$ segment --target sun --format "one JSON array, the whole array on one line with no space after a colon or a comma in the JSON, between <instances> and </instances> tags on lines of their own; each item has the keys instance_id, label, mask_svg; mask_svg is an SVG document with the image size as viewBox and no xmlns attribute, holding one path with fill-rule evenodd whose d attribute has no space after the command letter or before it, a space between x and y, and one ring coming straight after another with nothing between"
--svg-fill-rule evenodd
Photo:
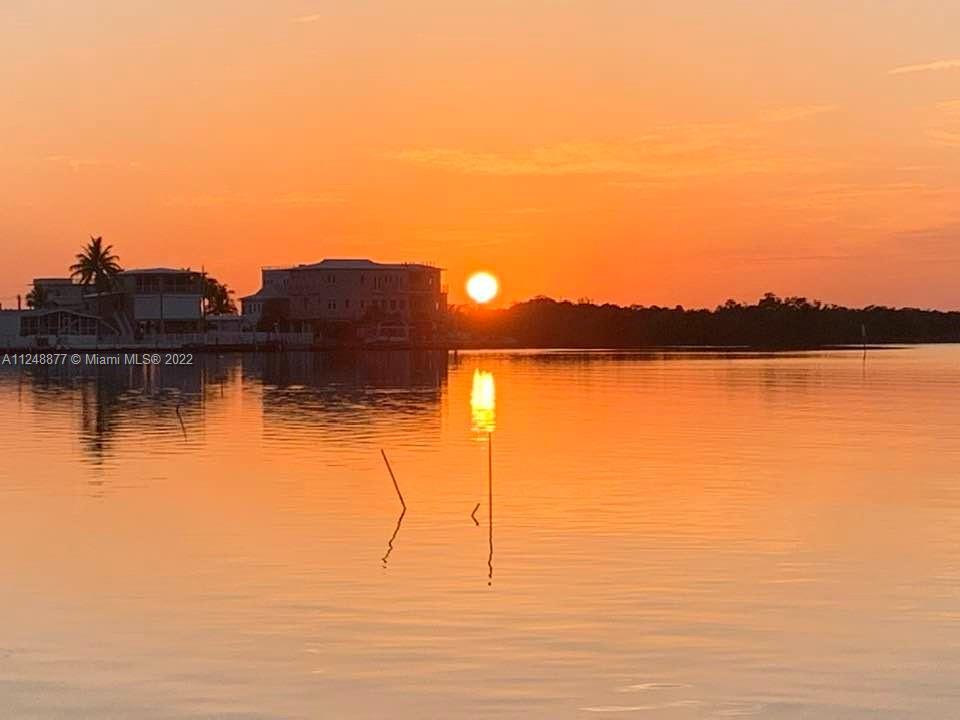
<instances>
[{"instance_id":1,"label":"sun","mask_svg":"<svg viewBox=\"0 0 960 720\"><path fill-rule=\"evenodd\" d=\"M499 288L499 283L496 277L488 272L482 271L474 273L470 276L466 284L466 291L470 298L479 304L484 304L489 302L498 294Z\"/></svg>"}]
</instances>

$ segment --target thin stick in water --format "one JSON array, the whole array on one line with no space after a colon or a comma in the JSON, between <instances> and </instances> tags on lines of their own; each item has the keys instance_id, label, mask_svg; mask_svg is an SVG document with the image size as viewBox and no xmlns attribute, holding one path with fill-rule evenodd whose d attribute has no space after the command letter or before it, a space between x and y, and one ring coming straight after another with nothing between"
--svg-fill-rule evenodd
<instances>
[{"instance_id":1,"label":"thin stick in water","mask_svg":"<svg viewBox=\"0 0 960 720\"><path fill-rule=\"evenodd\" d=\"M403 508L405 511L407 507L397 481L388 459L383 449L381 449L381 454L385 463L400 501Z\"/></svg>"},{"instance_id":2,"label":"thin stick in water","mask_svg":"<svg viewBox=\"0 0 960 720\"><path fill-rule=\"evenodd\" d=\"M180 406L181 405L177 404L175 410L186 442L188 439L187 434L183 420L180 411Z\"/></svg>"}]
</instances>

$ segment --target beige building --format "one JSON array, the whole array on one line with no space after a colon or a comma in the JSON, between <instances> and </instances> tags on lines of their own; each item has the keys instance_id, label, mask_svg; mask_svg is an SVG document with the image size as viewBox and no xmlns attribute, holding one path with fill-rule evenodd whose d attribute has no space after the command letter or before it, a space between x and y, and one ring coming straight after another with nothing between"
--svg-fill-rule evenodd
<instances>
[{"instance_id":1,"label":"beige building","mask_svg":"<svg viewBox=\"0 0 960 720\"><path fill-rule=\"evenodd\" d=\"M447 307L446 290L442 284L441 269L431 265L411 263L380 263L365 259L326 259L320 262L284 268L264 268L263 273L263 288L257 293L242 299L244 315L252 321L260 321L271 302L275 309L271 323L281 314L281 322L287 322L294 327L344 325L373 326L379 327L403 326L411 329L410 337L426 337L436 333L445 316Z\"/></svg>"}]
</instances>

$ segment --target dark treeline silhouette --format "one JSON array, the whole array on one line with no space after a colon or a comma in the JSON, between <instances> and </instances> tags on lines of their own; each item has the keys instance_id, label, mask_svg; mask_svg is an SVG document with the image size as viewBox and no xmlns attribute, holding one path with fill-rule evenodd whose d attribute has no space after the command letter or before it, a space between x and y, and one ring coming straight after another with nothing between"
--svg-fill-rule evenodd
<instances>
[{"instance_id":1,"label":"dark treeline silhouette","mask_svg":"<svg viewBox=\"0 0 960 720\"><path fill-rule=\"evenodd\" d=\"M571 302L538 297L502 310L460 308L454 312L454 329L467 344L486 346L630 348L664 346L742 346L760 348L804 348L843 345L960 342L960 312L869 306L858 310L795 297L781 298L768 292L756 304L746 305L730 300L713 310L635 306L597 305L587 301Z\"/></svg>"}]
</instances>

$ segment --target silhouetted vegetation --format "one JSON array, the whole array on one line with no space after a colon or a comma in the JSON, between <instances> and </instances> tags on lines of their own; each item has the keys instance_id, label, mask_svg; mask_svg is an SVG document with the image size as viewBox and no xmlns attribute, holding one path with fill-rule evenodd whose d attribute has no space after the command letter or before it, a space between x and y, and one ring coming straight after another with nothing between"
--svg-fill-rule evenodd
<instances>
[{"instance_id":1,"label":"silhouetted vegetation","mask_svg":"<svg viewBox=\"0 0 960 720\"><path fill-rule=\"evenodd\" d=\"M238 310L235 302L232 296L235 292L225 284L218 281L214 277L206 276L203 282L203 291L205 311L208 314L237 314Z\"/></svg>"},{"instance_id":2,"label":"silhouetted vegetation","mask_svg":"<svg viewBox=\"0 0 960 720\"><path fill-rule=\"evenodd\" d=\"M459 308L453 312L453 327L463 344L486 346L634 348L662 346L735 346L765 348L798 348L869 343L878 344L960 342L960 312L870 306L860 309L848 308L799 297L781 298L768 292L755 304L747 305L731 300L713 310L636 306L596 305L584 300L576 303L538 297L503 310Z\"/></svg>"},{"instance_id":3,"label":"silhouetted vegetation","mask_svg":"<svg viewBox=\"0 0 960 720\"><path fill-rule=\"evenodd\" d=\"M34 286L26 296L26 303L28 307L35 310L44 309L50 305L50 301L48 293L44 287L40 286Z\"/></svg>"},{"instance_id":4,"label":"silhouetted vegetation","mask_svg":"<svg viewBox=\"0 0 960 720\"><path fill-rule=\"evenodd\" d=\"M116 277L122 270L117 256L112 253L112 245L103 245L102 237L91 237L90 241L81 252L76 255L76 262L70 266L71 277L78 279L79 283L86 287L93 285L97 292L106 292L114 289L116 284Z\"/></svg>"}]
</instances>

